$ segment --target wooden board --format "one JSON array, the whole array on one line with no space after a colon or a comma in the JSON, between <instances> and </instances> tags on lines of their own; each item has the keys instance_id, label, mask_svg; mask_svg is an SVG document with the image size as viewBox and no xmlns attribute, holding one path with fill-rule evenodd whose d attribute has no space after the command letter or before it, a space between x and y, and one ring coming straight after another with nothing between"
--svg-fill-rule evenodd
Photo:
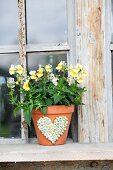
<instances>
[{"instance_id":1,"label":"wooden board","mask_svg":"<svg viewBox=\"0 0 113 170\"><path fill-rule=\"evenodd\" d=\"M53 147L55 146L49 147L51 146L44 146L46 147L36 144L29 144L9 145L0 145L0 162L38 162L45 161L43 162L52 161L69 161L88 160L113 160L113 144L76 144L68 141L67 144Z\"/></svg>"},{"instance_id":2,"label":"wooden board","mask_svg":"<svg viewBox=\"0 0 113 170\"><path fill-rule=\"evenodd\" d=\"M87 92L83 99L85 106L79 107L79 120L78 124L79 132L78 131L79 137L79 143L102 142L106 142L111 141L110 132L112 137L112 104L111 100L112 98L111 79L110 50L108 54L108 45L110 43L109 39L109 35L105 34L107 30L106 31L106 27L107 22L106 21L106 10L109 0L106 2L103 0L93 0L89 1L85 0L76 0L75 7L75 12L76 20L75 18L76 26L76 53L77 61L86 66L88 71L88 77L84 84L87 88ZM110 9L109 11L108 12L110 13ZM104 49L107 48L107 50ZM108 69L109 66L109 71Z\"/></svg>"}]
</instances>

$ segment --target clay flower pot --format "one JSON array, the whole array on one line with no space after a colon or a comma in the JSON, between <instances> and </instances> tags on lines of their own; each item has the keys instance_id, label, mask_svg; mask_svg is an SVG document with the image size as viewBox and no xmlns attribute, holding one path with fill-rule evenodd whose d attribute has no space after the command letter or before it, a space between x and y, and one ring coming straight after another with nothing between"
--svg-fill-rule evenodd
<instances>
[{"instance_id":1,"label":"clay flower pot","mask_svg":"<svg viewBox=\"0 0 113 170\"><path fill-rule=\"evenodd\" d=\"M47 109L47 113L45 116L40 109L37 110L33 109L32 112L32 117L38 140L38 143L42 145L47 145L51 146L58 145L62 145L66 143L66 140L70 123L71 118L74 111L74 105L69 106L61 105L57 105L53 106L49 106Z\"/></svg>"}]
</instances>

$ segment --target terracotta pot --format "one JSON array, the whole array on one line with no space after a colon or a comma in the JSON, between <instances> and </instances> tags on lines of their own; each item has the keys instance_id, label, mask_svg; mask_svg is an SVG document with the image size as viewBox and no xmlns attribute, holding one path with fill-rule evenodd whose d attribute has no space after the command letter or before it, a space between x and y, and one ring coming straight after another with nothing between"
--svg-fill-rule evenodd
<instances>
[{"instance_id":1,"label":"terracotta pot","mask_svg":"<svg viewBox=\"0 0 113 170\"><path fill-rule=\"evenodd\" d=\"M74 105L69 106L61 105L57 105L53 106L49 106L47 109L47 113L45 116L40 109L37 110L33 109L32 112L32 117L34 125L36 132L37 137L38 139L38 143L42 145L47 145L51 146L58 145L62 145L66 143L66 140L67 136L70 123L70 122L72 115L73 111L74 113ZM54 120L60 116L60 117L62 116L66 116L66 117L68 121L66 128L64 131L64 133L58 138L59 139L54 142L56 143L53 143L45 137L39 129L37 123L37 121L41 118L47 117L51 119L52 123L54 123Z\"/></svg>"}]
</instances>

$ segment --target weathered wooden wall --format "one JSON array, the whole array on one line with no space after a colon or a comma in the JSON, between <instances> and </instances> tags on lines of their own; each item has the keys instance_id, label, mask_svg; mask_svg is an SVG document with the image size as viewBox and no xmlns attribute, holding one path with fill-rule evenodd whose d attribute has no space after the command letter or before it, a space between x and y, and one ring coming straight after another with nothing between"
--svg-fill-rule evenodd
<instances>
[{"instance_id":1,"label":"weathered wooden wall","mask_svg":"<svg viewBox=\"0 0 113 170\"><path fill-rule=\"evenodd\" d=\"M113 161L79 161L73 162L73 161L71 162L49 162L43 163L45 162L39 163L0 163L0 170L113 170Z\"/></svg>"},{"instance_id":2,"label":"weathered wooden wall","mask_svg":"<svg viewBox=\"0 0 113 170\"><path fill-rule=\"evenodd\" d=\"M107 25L106 19L109 20L111 19L106 18L107 13L111 14L110 13L110 8L108 12L106 5L109 1L101 0L75 0L75 5L76 39L76 52L77 62L79 62L86 66L88 70L88 78L85 84L87 87L87 92L83 99L85 104L85 106L80 107L79 112L79 124L78 122L79 130L79 143L100 142L107 142L112 140L110 136L112 136L112 113L111 100L109 101L110 97L112 97L108 93L112 92L109 84L111 80L111 71L110 59L107 55L106 49L108 48L108 44L106 30Z\"/></svg>"}]
</instances>

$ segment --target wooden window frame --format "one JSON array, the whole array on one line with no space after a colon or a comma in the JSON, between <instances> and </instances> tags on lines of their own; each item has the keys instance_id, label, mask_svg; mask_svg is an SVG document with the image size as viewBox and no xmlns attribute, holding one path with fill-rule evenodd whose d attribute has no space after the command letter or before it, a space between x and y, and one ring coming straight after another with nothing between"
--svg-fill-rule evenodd
<instances>
[{"instance_id":1,"label":"wooden window frame","mask_svg":"<svg viewBox=\"0 0 113 170\"><path fill-rule=\"evenodd\" d=\"M76 12L75 17L76 27L76 59L83 64L85 64L88 69L88 75L87 80L85 85L88 89L84 96L83 102L87 104L83 107L79 107L78 114L79 115L78 120L78 141L81 143L88 143L109 142L113 142L113 128L112 95L112 83L111 79L112 75L111 70L112 72L111 65L111 53L110 49L111 35L111 0L100 0L102 1L96 0L88 1L76 0L75 10Z\"/></svg>"},{"instance_id":2,"label":"wooden window frame","mask_svg":"<svg viewBox=\"0 0 113 170\"><path fill-rule=\"evenodd\" d=\"M19 53L19 61L22 65L26 70L26 57L28 52L62 52L60 51L68 53L67 54L67 62L70 64L76 63L76 57L75 59L76 54L75 49L75 21L75 0L67 0L67 16L68 38L67 44L60 44L56 45L50 44L45 45L37 44L26 44L26 21L25 23L26 18L25 10L25 6L26 0L18 0L18 11L19 29L19 45L4 46L0 46L0 54L8 54ZM26 124L25 123L24 117L22 111L21 112L21 138L15 139L17 138L6 138L0 137L0 144L10 144L27 143L29 142L28 133L28 128ZM77 131L72 125L72 130L73 132ZM35 142L33 141L35 140L31 139L32 142ZM77 138L76 135L75 137Z\"/></svg>"},{"instance_id":3,"label":"wooden window frame","mask_svg":"<svg viewBox=\"0 0 113 170\"><path fill-rule=\"evenodd\" d=\"M112 16L111 18L112 13L112 9L111 7L112 3L111 0L107 0L106 2L105 0L105 15L106 13L105 18L105 48L106 64L106 74L107 80L106 78L107 86L107 95L106 93L107 97L107 101L108 105L107 103L108 115L108 140L109 142L113 142L113 100L112 93L113 95L112 82L112 58L111 53L113 50L113 45L111 41L112 30L110 29L112 29L111 25L113 21L112 20Z\"/></svg>"},{"instance_id":4,"label":"wooden window frame","mask_svg":"<svg viewBox=\"0 0 113 170\"><path fill-rule=\"evenodd\" d=\"M75 3L79 1L75 0L67 0L67 8L68 30L68 40L67 44L54 45L50 44L43 46L35 44L36 45L26 45L26 38L25 17L25 0L18 0L19 22L19 46L10 46L0 47L0 54L19 53L19 59L21 64L23 65L24 69L26 69L26 53L31 52L59 52L63 51L67 53L68 54L67 59L68 63L71 64L76 63L77 61L81 61L85 60L80 56L79 57L81 51L76 48L81 46L78 44L80 36L82 36L83 35L79 35L81 30L77 30L76 24L80 24L76 22L78 21L80 16L76 16L77 14L76 10L79 10L79 7L76 7ZM105 79L104 83L106 84L105 91L105 96L104 102L107 106L106 108L107 110L104 119L107 123L105 130L104 128L105 137L104 141L107 142L112 142L113 140L113 135L111 135L113 131L113 121L112 94L112 78L111 57L111 51L113 51L113 45L111 42L111 0L104 1L104 0L102 2L104 11L102 17L104 17L105 18L101 20L104 21L104 22L102 26L103 30L103 37L105 37L101 40L104 41L104 47L105 73ZM28 129L26 125L25 126L24 121L23 112L21 115L21 123L22 127L21 134L21 138L19 139L9 138L11 139L1 138L0 139L0 144L3 143L28 143L29 139L28 138ZM82 137L80 138L79 136L79 142L83 143L85 142L89 143L89 134L87 134L87 132L82 133ZM78 126L90 127L89 123L84 126L82 123L84 123L86 119L89 120L88 117L89 115L85 112L86 116L84 122L80 122L81 112L79 109L79 124ZM72 128L75 140L76 142L77 136L74 134L77 134L77 123L73 122L76 126L76 129L73 125ZM75 121L77 117L71 120ZM78 114L74 114L75 117ZM31 139L33 143L34 140ZM81 135L80 130L79 133ZM100 8L97 9L100 10Z\"/></svg>"}]
</instances>

